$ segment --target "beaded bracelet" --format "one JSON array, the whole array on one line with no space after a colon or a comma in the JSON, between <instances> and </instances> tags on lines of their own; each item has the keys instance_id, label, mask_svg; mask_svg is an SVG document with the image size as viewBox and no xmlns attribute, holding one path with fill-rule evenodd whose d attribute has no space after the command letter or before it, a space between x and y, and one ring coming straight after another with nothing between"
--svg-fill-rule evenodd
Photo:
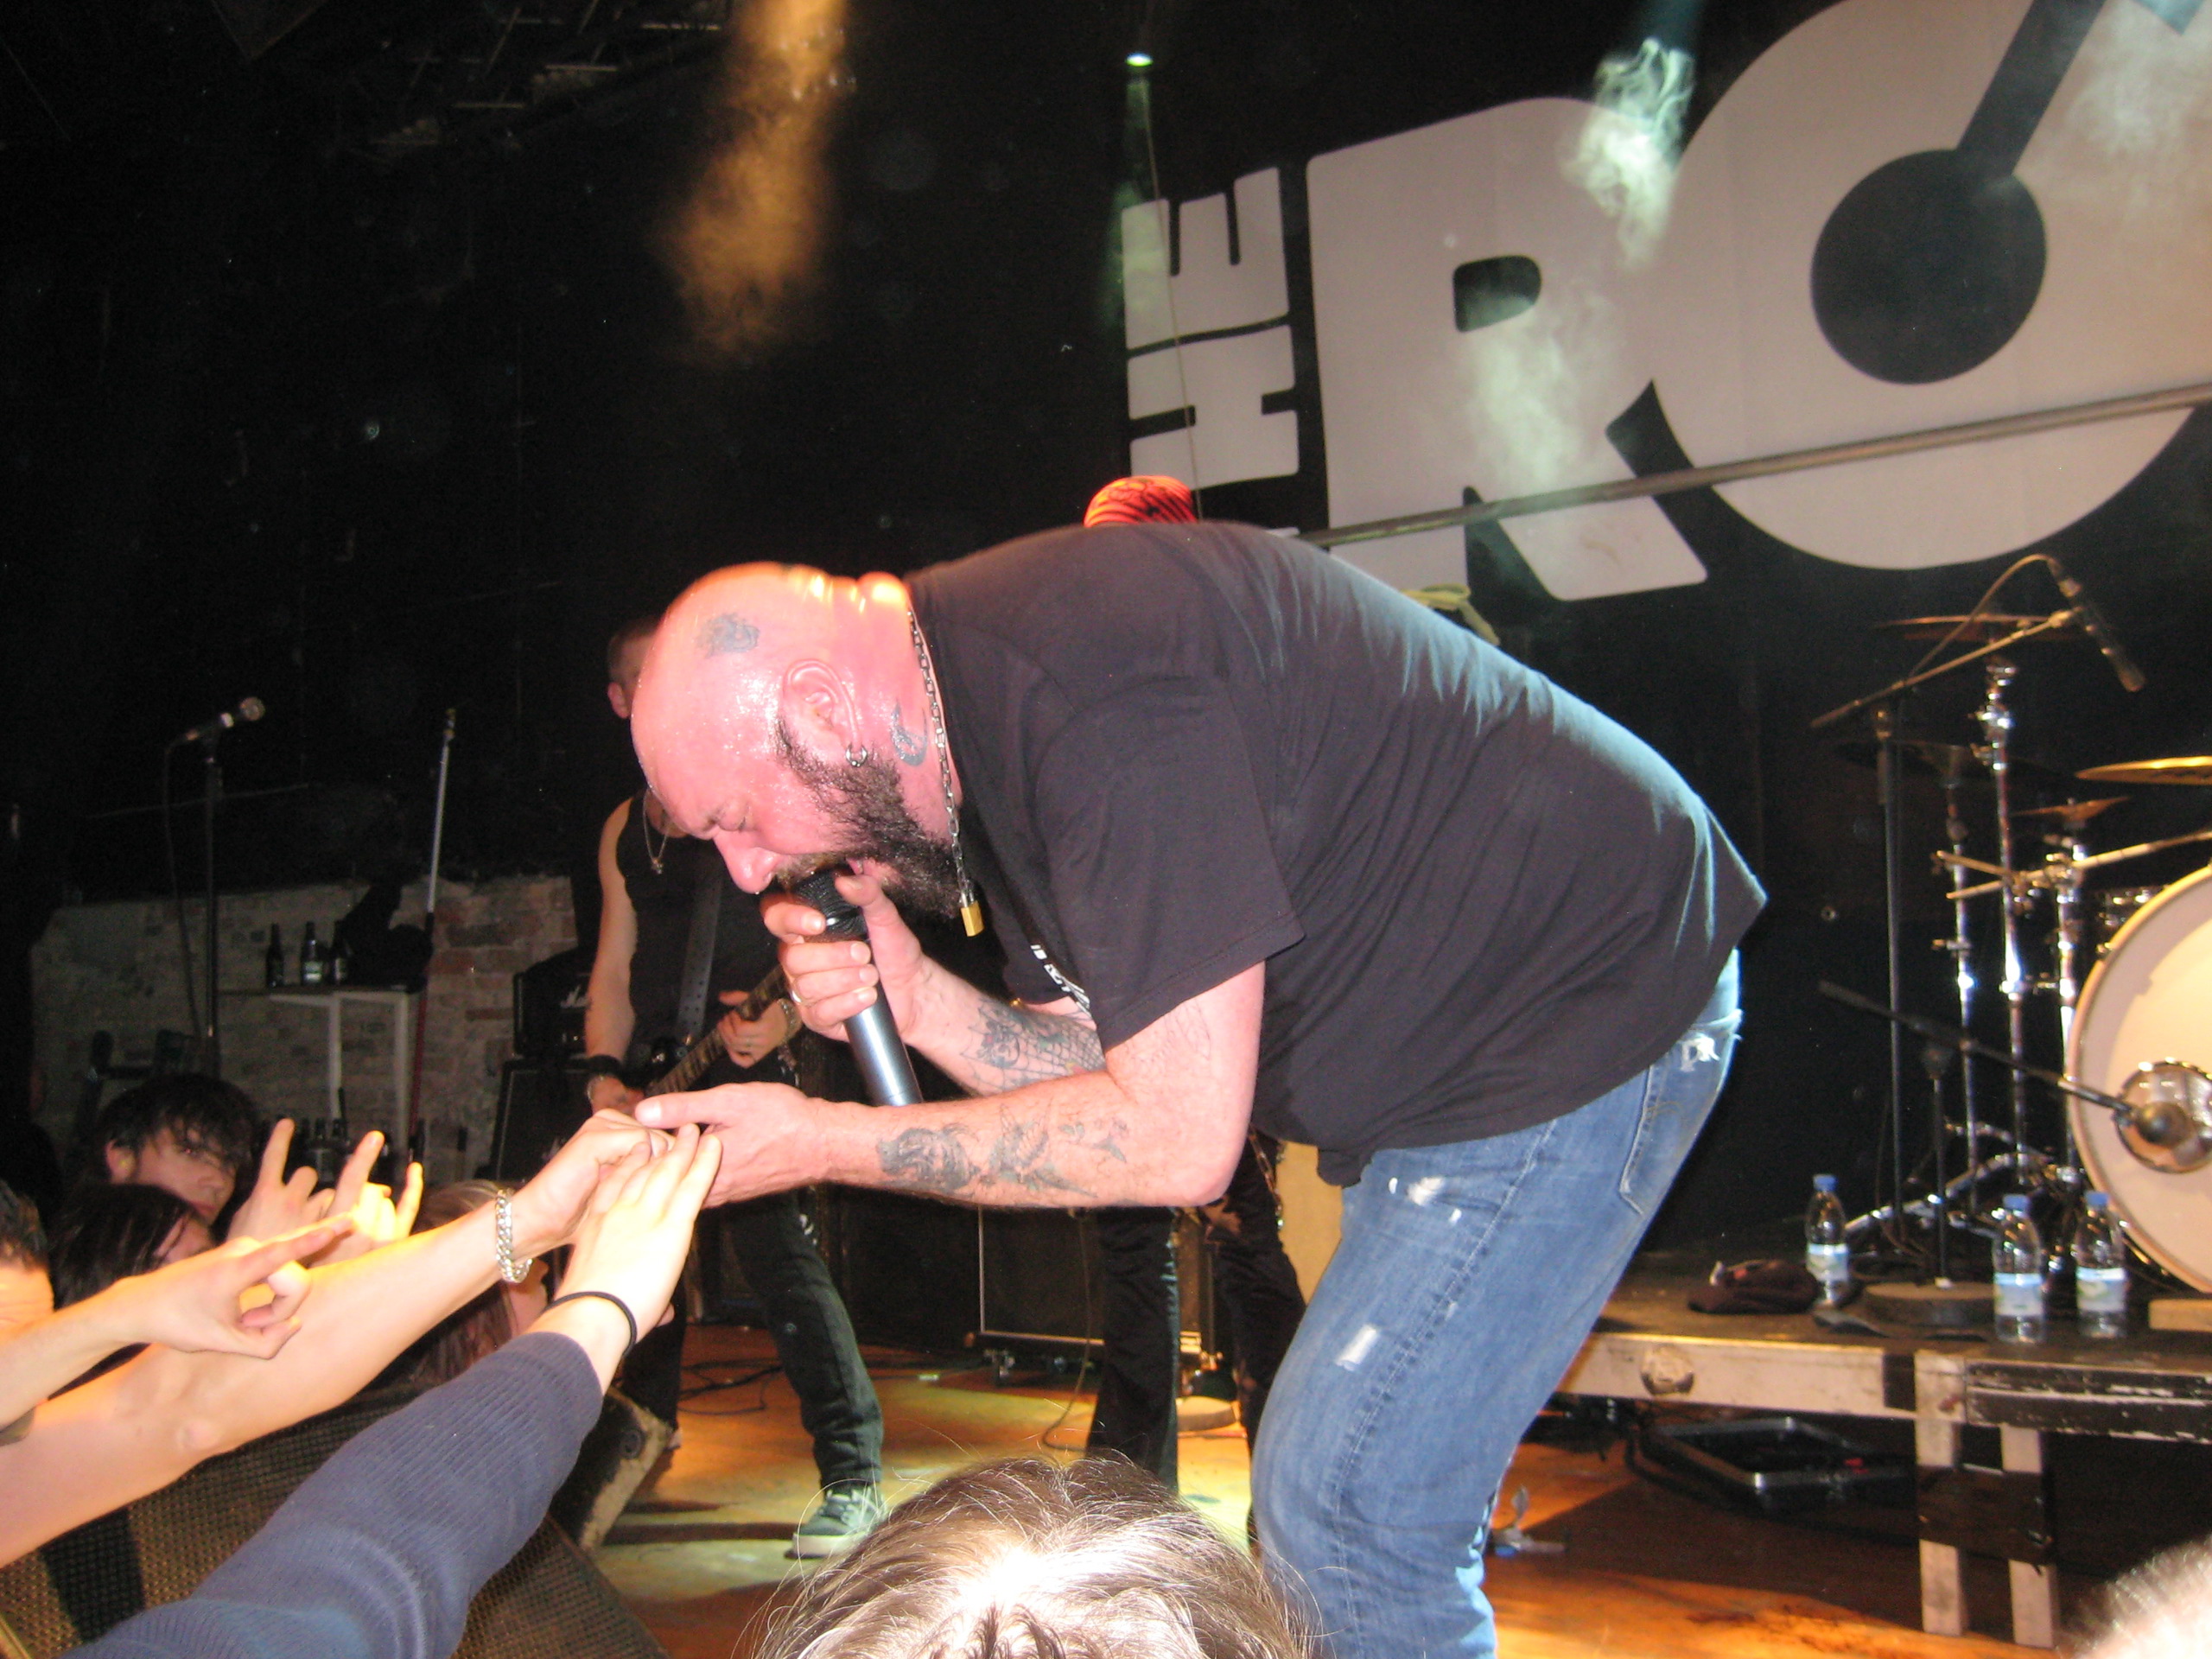
<instances>
[{"instance_id":1,"label":"beaded bracelet","mask_svg":"<svg viewBox=\"0 0 2212 1659\"><path fill-rule=\"evenodd\" d=\"M588 1298L602 1300L614 1306L622 1314L628 1327L629 1336L626 1350L635 1346L639 1339L639 1330L636 1319L626 1302L612 1293L601 1290L587 1288L567 1292L550 1300L546 1305L549 1311L564 1303Z\"/></svg>"},{"instance_id":2,"label":"beaded bracelet","mask_svg":"<svg viewBox=\"0 0 2212 1659\"><path fill-rule=\"evenodd\" d=\"M523 1283L536 1258L532 1256L518 1257L513 1254L514 1237L511 1196L503 1192L495 1197L495 1247L499 1273L503 1281L512 1286Z\"/></svg>"}]
</instances>

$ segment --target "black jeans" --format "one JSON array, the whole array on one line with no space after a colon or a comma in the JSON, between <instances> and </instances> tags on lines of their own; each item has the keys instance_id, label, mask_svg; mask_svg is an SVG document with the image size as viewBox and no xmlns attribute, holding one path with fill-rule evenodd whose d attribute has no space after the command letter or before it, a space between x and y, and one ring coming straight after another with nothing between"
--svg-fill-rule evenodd
<instances>
[{"instance_id":1,"label":"black jeans","mask_svg":"<svg viewBox=\"0 0 2212 1659\"><path fill-rule=\"evenodd\" d=\"M811 1437L821 1484L880 1480L882 1422L879 1402L862 1360L848 1313L833 1283L797 1193L785 1193L702 1211L698 1238L704 1303L712 1309L726 1300L723 1252L726 1249L759 1302L784 1372L798 1399L802 1423ZM680 1386L681 1323L671 1323L641 1341L625 1365L624 1387L632 1398L673 1423L676 1394Z\"/></svg>"},{"instance_id":2,"label":"black jeans","mask_svg":"<svg viewBox=\"0 0 2212 1659\"><path fill-rule=\"evenodd\" d=\"M1166 1208L1102 1209L1095 1217L1103 1285L1100 1382L1087 1451L1119 1452L1174 1486L1178 1472L1176 1399L1179 1391L1180 1312L1173 1244L1174 1211ZM1305 1300L1281 1239L1279 1210L1271 1176L1278 1143L1255 1135L1249 1138L1224 1200L1200 1211L1224 1309L1248 1446L1257 1433L1272 1383L1304 1312Z\"/></svg>"}]
</instances>

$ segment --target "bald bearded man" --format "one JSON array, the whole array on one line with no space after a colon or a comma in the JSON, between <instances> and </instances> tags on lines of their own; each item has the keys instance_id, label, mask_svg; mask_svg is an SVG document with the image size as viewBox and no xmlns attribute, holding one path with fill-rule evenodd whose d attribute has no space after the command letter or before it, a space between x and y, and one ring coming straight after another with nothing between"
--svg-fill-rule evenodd
<instances>
[{"instance_id":1,"label":"bald bearded man","mask_svg":"<svg viewBox=\"0 0 2212 1659\"><path fill-rule=\"evenodd\" d=\"M1280 1375L1255 1459L1254 1497L1269 1560L1301 1575L1343 1659L1494 1650L1480 1553L1493 1497L1519 1435L1560 1376L1708 1112L1725 1075L1738 1021L1733 947L1760 906L1759 890L1701 801L1642 742L1532 671L1321 552L1240 525L1115 525L1038 536L899 582L759 565L715 574L679 600L657 634L638 693L632 729L652 788L684 831L711 839L747 891L844 857L874 947L819 939L819 914L779 894L762 906L810 1026L826 1033L880 995L907 1041L979 1097L880 1112L761 1085L645 1102L647 1121L711 1122L726 1142L717 1198L834 1179L997 1205L1193 1205L1221 1194L1249 1125L1320 1147L1323 1174L1347 1185L1342 1243ZM970 878L982 881L1018 1001L997 1002L926 959L886 893L941 914L967 908Z\"/></svg>"}]
</instances>

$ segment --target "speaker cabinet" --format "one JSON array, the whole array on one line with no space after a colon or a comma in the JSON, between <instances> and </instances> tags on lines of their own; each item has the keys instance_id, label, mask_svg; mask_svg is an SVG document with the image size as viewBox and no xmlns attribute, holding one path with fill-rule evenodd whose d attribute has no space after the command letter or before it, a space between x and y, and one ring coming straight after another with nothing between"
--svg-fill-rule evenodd
<instances>
[{"instance_id":1,"label":"speaker cabinet","mask_svg":"<svg viewBox=\"0 0 2212 1659\"><path fill-rule=\"evenodd\" d=\"M590 1116L587 1092L590 1077L580 1065L553 1060L512 1059L502 1065L499 1107L490 1158L485 1173L497 1181L523 1181L535 1174Z\"/></svg>"},{"instance_id":2,"label":"speaker cabinet","mask_svg":"<svg viewBox=\"0 0 2212 1659\"><path fill-rule=\"evenodd\" d=\"M1103 1304L1095 1220L1089 1211L982 1209L977 1211L979 1338L995 1344L1007 1342L1078 1344L1098 1339ZM1171 1240L1178 1270L1183 1349L1188 1354L1217 1352L1211 1265L1196 1216L1179 1211Z\"/></svg>"}]
</instances>

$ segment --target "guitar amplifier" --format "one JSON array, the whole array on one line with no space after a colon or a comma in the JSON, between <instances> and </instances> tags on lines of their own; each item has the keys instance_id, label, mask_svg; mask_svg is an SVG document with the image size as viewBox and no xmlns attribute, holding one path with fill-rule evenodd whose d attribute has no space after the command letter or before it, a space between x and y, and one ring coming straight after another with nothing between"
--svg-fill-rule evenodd
<instances>
[{"instance_id":1,"label":"guitar amplifier","mask_svg":"<svg viewBox=\"0 0 2212 1659\"><path fill-rule=\"evenodd\" d=\"M590 1116L588 1095L590 1076L577 1061L511 1059L502 1065L498 1112L490 1156L479 1176L501 1181L524 1181L536 1173Z\"/></svg>"},{"instance_id":2,"label":"guitar amplifier","mask_svg":"<svg viewBox=\"0 0 2212 1659\"><path fill-rule=\"evenodd\" d=\"M1077 1345L1098 1340L1103 1294L1095 1220L1090 1211L985 1208L976 1211L978 1338L987 1343L1051 1346ZM1196 1216L1188 1211L1178 1213L1171 1241L1179 1277L1183 1348L1186 1353L1210 1354L1218 1351L1211 1263Z\"/></svg>"}]
</instances>

